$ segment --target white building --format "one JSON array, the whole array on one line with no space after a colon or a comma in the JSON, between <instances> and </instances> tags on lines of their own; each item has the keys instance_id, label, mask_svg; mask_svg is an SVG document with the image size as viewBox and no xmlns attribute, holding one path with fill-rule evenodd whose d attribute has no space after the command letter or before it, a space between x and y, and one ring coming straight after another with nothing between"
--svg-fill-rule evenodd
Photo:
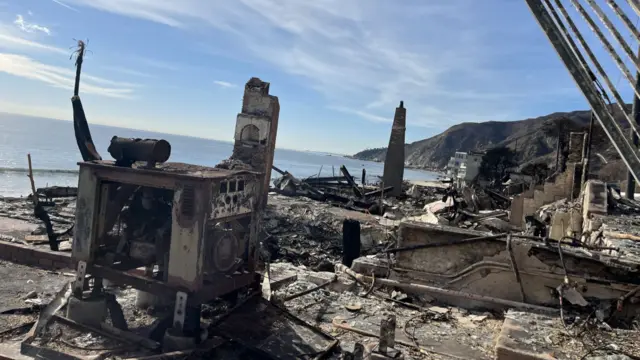
<instances>
[{"instance_id":1,"label":"white building","mask_svg":"<svg viewBox=\"0 0 640 360\"><path fill-rule=\"evenodd\" d=\"M467 155L464 162L460 166L457 176L457 181L459 188L467 185L471 182L477 177L479 173L483 155L485 154L480 153L476 153L472 152Z\"/></svg>"},{"instance_id":2,"label":"white building","mask_svg":"<svg viewBox=\"0 0 640 360\"><path fill-rule=\"evenodd\" d=\"M453 157L451 157L447 166L447 176L453 179L456 179L461 165L466 161L467 153L465 152L456 152Z\"/></svg>"},{"instance_id":3,"label":"white building","mask_svg":"<svg viewBox=\"0 0 640 360\"><path fill-rule=\"evenodd\" d=\"M447 175L454 180L459 187L465 186L475 179L479 172L482 161L483 153L473 152L468 153L464 152L456 152L453 157L451 157L447 166Z\"/></svg>"}]
</instances>

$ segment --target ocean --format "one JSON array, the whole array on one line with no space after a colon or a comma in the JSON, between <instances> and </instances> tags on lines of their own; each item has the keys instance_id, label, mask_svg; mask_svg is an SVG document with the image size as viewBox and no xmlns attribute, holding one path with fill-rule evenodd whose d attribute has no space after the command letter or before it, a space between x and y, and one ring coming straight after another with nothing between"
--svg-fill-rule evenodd
<instances>
[{"instance_id":1,"label":"ocean","mask_svg":"<svg viewBox=\"0 0 640 360\"><path fill-rule=\"evenodd\" d=\"M77 162L82 160L75 140L72 122L20 116L0 113L0 196L25 196L31 192L27 171L28 167L27 154L31 154L36 187L55 186L77 186ZM110 139L115 135L123 137L164 139L170 142L172 149L170 161L212 166L229 157L232 151L232 143L208 139L167 134L90 124L93 139L100 154L106 159L110 158L107 149ZM367 182L374 182L383 173L383 164L347 158L339 155L283 149L276 149L274 163L280 169L288 171L298 178L304 178L312 176L332 176L333 172L338 175L340 166L345 165L352 175L359 180L363 167L367 172ZM437 174L425 171L405 169L405 180L436 180ZM273 171L272 178L280 175Z\"/></svg>"}]
</instances>

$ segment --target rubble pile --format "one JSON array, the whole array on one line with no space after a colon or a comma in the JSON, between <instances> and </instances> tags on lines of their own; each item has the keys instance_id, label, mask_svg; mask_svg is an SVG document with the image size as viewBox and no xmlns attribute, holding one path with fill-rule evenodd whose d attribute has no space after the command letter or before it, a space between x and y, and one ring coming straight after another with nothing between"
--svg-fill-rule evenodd
<instances>
[{"instance_id":1,"label":"rubble pile","mask_svg":"<svg viewBox=\"0 0 640 360\"><path fill-rule=\"evenodd\" d=\"M406 359L492 359L494 344L502 323L502 315L488 312L476 312L429 303L424 297L408 295L400 290L390 288L362 286L348 276L339 272L315 272L303 267L282 263L273 265L272 271L291 277L291 281L277 290L273 295L276 303L281 302L284 307L305 321L334 336L338 339L341 354L331 358L347 359L354 355L360 345L370 349L376 348L378 339L362 334L367 333L377 335L383 317L387 314L395 314L397 327L395 332L396 346ZM302 296L286 299L333 279L332 283L326 287Z\"/></svg>"},{"instance_id":2,"label":"rubble pile","mask_svg":"<svg viewBox=\"0 0 640 360\"><path fill-rule=\"evenodd\" d=\"M48 243L48 238L45 225L35 216L33 204L30 197L22 198L0 197L0 217L7 219L12 219L18 221L18 224L9 223L5 223L0 226L0 239L30 245L39 245ZM67 251L71 250L72 233L75 217L76 198L66 196L68 192L73 192L66 187L56 189L65 189L64 193L65 197L56 197L53 192L49 192L50 197L45 201L39 201L48 214L55 233L56 233L60 251Z\"/></svg>"},{"instance_id":3,"label":"rubble pile","mask_svg":"<svg viewBox=\"0 0 640 360\"><path fill-rule=\"evenodd\" d=\"M586 190L576 199L561 199L538 206L532 215L526 215L523 228L512 224L511 198L496 190L474 185L458 188L442 182L405 184L401 197L386 196L385 188L357 185L346 169L340 177L301 180L286 172L275 183L261 221L262 257L270 304L303 322L305 330L320 333L338 342L322 355L330 359L358 359L359 353L377 353L383 348L386 324L395 322L394 344L385 350L388 358L401 353L405 359L508 359L515 350L561 359L604 359L614 355L623 360L640 357L640 315L635 312L640 284L633 278L640 268L640 202L623 198L614 188L606 187L606 199L595 209L593 194ZM141 308L136 290L115 287L110 289L122 305L125 318L137 335L148 337L171 309L159 305ZM47 331L48 341L67 353L78 347L84 356L101 355L97 349L117 347L115 342L55 323ZM1 199L0 216L26 222L34 227L25 235L2 228L0 232L23 244L45 246L46 239L34 240L46 233L33 214L33 204L27 199ZM239 295L239 300L227 299L204 305L202 321L212 331L246 324L246 319L234 325L234 316L249 310L244 302L258 295L248 292ZM76 198L64 197L44 200L57 232L62 232L72 227ZM360 230L360 256L350 268L342 265L345 240L343 226L347 220L357 222ZM35 294L19 294L24 303L51 297L36 290ZM229 339L212 332L208 338L223 343ZM623 293L608 300L610 288ZM32 315L22 323L35 321ZM145 356L129 352L128 356Z\"/></svg>"},{"instance_id":4,"label":"rubble pile","mask_svg":"<svg viewBox=\"0 0 640 360\"><path fill-rule=\"evenodd\" d=\"M305 179L299 179L290 173L274 167L282 176L274 180L272 191L287 196L300 196L328 203L335 206L377 215L384 215L389 209L396 213L401 210L402 216L409 216L426 204L442 196L445 192L446 187L442 183L434 182L434 186L421 186L403 181L401 195L397 197L400 201L391 200L386 195L394 187L386 187L381 183L370 185L365 185L362 180L359 185L343 165L341 171L343 175L330 177L313 177Z\"/></svg>"},{"instance_id":5,"label":"rubble pile","mask_svg":"<svg viewBox=\"0 0 640 360\"><path fill-rule=\"evenodd\" d=\"M312 203L298 202L283 206L269 204L264 216L263 229L266 235L265 242L271 261L281 260L308 266L316 266L324 261L334 261L341 255L341 222L337 217L333 216L322 207Z\"/></svg>"},{"instance_id":6,"label":"rubble pile","mask_svg":"<svg viewBox=\"0 0 640 360\"><path fill-rule=\"evenodd\" d=\"M389 243L394 233L394 228L380 224L379 217L355 212L335 207L327 203L321 203L303 198L293 198L270 193L268 206L263 216L264 246L270 261L288 262L315 268L333 268L333 263L339 260L342 255L342 224L346 217L357 217L361 225L361 254L377 253Z\"/></svg>"}]
</instances>

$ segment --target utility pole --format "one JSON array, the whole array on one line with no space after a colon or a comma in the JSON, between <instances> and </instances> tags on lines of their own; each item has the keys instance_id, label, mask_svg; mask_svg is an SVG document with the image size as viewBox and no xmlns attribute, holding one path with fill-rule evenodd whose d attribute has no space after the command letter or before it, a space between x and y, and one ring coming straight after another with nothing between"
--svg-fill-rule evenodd
<instances>
[{"instance_id":1,"label":"utility pole","mask_svg":"<svg viewBox=\"0 0 640 360\"><path fill-rule=\"evenodd\" d=\"M628 172L627 178L627 182L626 197L629 199L634 199L635 185L635 179L632 173ZM632 109L632 116L635 123L640 125L640 100L634 91L634 99ZM632 143L635 151L637 151L639 140L637 135L634 131L633 127L631 127L630 132ZM636 74L635 89L640 89L640 70ZM640 55L640 47L638 52Z\"/></svg>"}]
</instances>

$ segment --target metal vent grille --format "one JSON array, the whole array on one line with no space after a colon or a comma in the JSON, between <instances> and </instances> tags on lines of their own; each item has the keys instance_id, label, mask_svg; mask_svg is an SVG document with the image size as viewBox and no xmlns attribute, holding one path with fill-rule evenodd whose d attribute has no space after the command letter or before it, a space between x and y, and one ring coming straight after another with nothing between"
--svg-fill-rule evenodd
<instances>
[{"instance_id":1,"label":"metal vent grille","mask_svg":"<svg viewBox=\"0 0 640 360\"><path fill-rule=\"evenodd\" d=\"M195 190L193 186L184 186L182 195L182 199L181 214L185 219L190 219L194 217L195 211Z\"/></svg>"}]
</instances>

